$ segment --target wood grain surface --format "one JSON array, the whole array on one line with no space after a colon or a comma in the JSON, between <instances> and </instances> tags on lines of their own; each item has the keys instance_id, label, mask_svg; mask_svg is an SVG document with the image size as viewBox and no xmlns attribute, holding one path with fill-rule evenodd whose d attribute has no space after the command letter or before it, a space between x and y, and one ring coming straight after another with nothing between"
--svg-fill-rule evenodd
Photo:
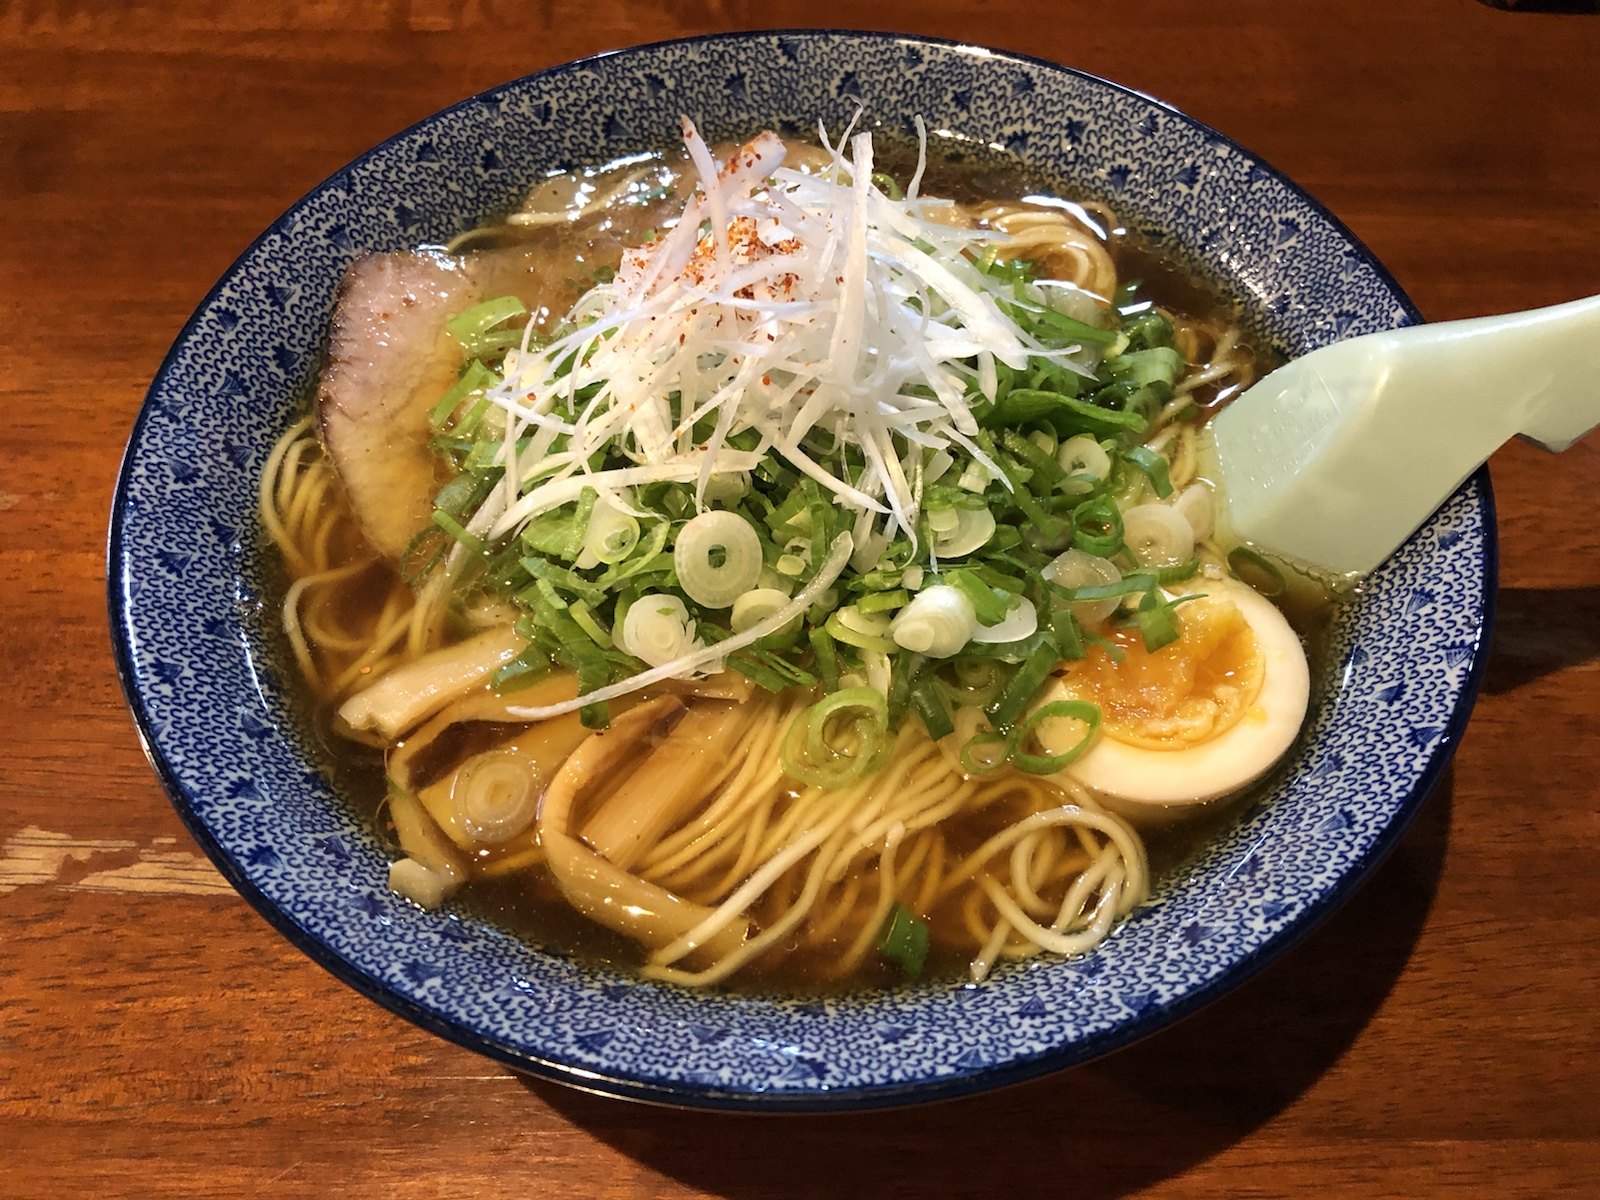
<instances>
[{"instance_id":1,"label":"wood grain surface","mask_svg":"<svg viewBox=\"0 0 1600 1200\"><path fill-rule=\"evenodd\" d=\"M1469 0L1033 0L768 3L745 0L210 0L203 2L0 1L0 813L0 1196L721 1196L1600 1196L1600 506L1600 438L1557 458L1514 444L1492 460L1502 542L1500 613L1485 689L1449 773L1393 856L1349 906L1255 981L1185 1023L1100 1062L994 1095L902 1112L843 1118L742 1118L653 1110L528 1080L410 1027L313 967L228 889L186 836L143 757L112 671L104 597L104 542L116 464L149 379L187 315L249 239L316 182L385 136L470 93L557 62L638 42L734 28L865 25L981 41L1087 69L1156 95L1224 131L1303 183L1372 246L1431 319L1551 304L1600 290L1600 17L1500 11Z\"/></svg>"}]
</instances>

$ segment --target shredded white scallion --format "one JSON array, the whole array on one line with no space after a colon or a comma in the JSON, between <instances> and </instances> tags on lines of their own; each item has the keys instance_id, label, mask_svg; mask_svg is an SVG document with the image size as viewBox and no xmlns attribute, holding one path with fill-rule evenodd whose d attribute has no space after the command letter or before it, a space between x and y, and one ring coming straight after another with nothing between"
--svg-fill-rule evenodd
<instances>
[{"instance_id":1,"label":"shredded white scallion","mask_svg":"<svg viewBox=\"0 0 1600 1200\"><path fill-rule=\"evenodd\" d=\"M992 395L994 363L1020 368L1040 350L995 301L993 284L972 260L1006 235L928 219L916 190L926 149L919 150L918 177L905 200L893 200L874 185L872 136L850 130L828 147L832 163L819 173L784 168L785 146L773 133L762 134L718 166L691 121L682 128L699 185L682 216L656 243L627 251L615 278L590 290L570 317L577 327L544 348L523 346L506 378L486 394L507 415L503 461L518 458L487 534L498 539L591 486L610 492L655 481L695 482L702 507L711 475L754 468L768 449L829 490L843 509L875 518L859 529L880 545L901 534L916 542L922 483L920 459L909 472L896 445L927 451L972 450L977 427L963 395L968 360L979 359L984 393ZM536 449L558 431L569 435L566 461L555 473L529 478ZM810 454L808 436L820 429L849 450L844 456ZM592 472L588 465L602 449L632 460L632 468ZM535 442L517 456L517 439L532 431ZM728 439L747 445L754 430L756 450L735 451Z\"/></svg>"}]
</instances>

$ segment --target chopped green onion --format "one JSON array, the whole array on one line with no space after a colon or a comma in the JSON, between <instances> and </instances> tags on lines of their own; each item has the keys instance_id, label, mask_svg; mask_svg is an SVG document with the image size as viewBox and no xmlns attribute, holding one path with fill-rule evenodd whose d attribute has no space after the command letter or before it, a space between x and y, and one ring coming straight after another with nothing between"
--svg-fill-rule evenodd
<instances>
[{"instance_id":1,"label":"chopped green onion","mask_svg":"<svg viewBox=\"0 0 1600 1200\"><path fill-rule=\"evenodd\" d=\"M978 622L983 625L996 625L1003 621L1010 610L1016 607L1019 601L1015 594L1003 594L982 578L976 571L965 568L958 568L944 573L943 579L950 585L958 589L971 603Z\"/></svg>"},{"instance_id":2,"label":"chopped green onion","mask_svg":"<svg viewBox=\"0 0 1600 1200\"><path fill-rule=\"evenodd\" d=\"M1147 301L1143 310L1126 328L1130 347L1140 349L1172 346L1174 332L1171 323L1158 312L1152 310ZM1124 310L1123 316L1132 315Z\"/></svg>"},{"instance_id":3,"label":"chopped green onion","mask_svg":"<svg viewBox=\"0 0 1600 1200\"><path fill-rule=\"evenodd\" d=\"M574 600L567 608L573 619L601 649L612 649L613 640L610 634L594 615L587 604L581 600Z\"/></svg>"},{"instance_id":4,"label":"chopped green onion","mask_svg":"<svg viewBox=\"0 0 1600 1200\"><path fill-rule=\"evenodd\" d=\"M1109 360L1106 365L1113 378L1128 383L1137 388L1159 383L1170 387L1182 372L1184 364L1181 355L1171 347L1164 346L1128 352Z\"/></svg>"},{"instance_id":5,"label":"chopped green onion","mask_svg":"<svg viewBox=\"0 0 1600 1200\"><path fill-rule=\"evenodd\" d=\"M749 522L734 512L726 510L709 510L691 519L678 531L674 551L674 565L683 591L700 606L718 610L730 608L739 597L755 587L763 565L762 545L759 537Z\"/></svg>"},{"instance_id":6,"label":"chopped green onion","mask_svg":"<svg viewBox=\"0 0 1600 1200\"><path fill-rule=\"evenodd\" d=\"M908 592L902 588L891 591L871 593L863 596L855 605L861 612L866 614L892 611L910 603L911 598Z\"/></svg>"},{"instance_id":7,"label":"chopped green onion","mask_svg":"<svg viewBox=\"0 0 1600 1200\"><path fill-rule=\"evenodd\" d=\"M474 359L451 388L443 395L430 412L429 417L430 427L436 431L442 430L462 400L470 394L482 391L497 382L497 377L481 361Z\"/></svg>"},{"instance_id":8,"label":"chopped green onion","mask_svg":"<svg viewBox=\"0 0 1600 1200\"><path fill-rule=\"evenodd\" d=\"M570 562L578 558L585 546L586 536L599 495L593 487L584 487L575 503L543 514L524 526L521 535L522 543L527 549Z\"/></svg>"},{"instance_id":9,"label":"chopped green onion","mask_svg":"<svg viewBox=\"0 0 1600 1200\"><path fill-rule=\"evenodd\" d=\"M910 698L930 738L936 741L954 732L952 717L939 692L937 677L933 671L927 671L922 674L911 688Z\"/></svg>"},{"instance_id":10,"label":"chopped green onion","mask_svg":"<svg viewBox=\"0 0 1600 1200\"><path fill-rule=\"evenodd\" d=\"M953 684L937 672L935 677L941 689L958 707L979 706L988 703L999 689L1002 681L1002 674L994 659L976 658L966 654L952 661L951 671L957 679Z\"/></svg>"},{"instance_id":11,"label":"chopped green onion","mask_svg":"<svg viewBox=\"0 0 1600 1200\"><path fill-rule=\"evenodd\" d=\"M652 567L658 555L663 553L670 531L670 525L664 520L653 523L632 554L621 562L610 566L596 581L597 586L609 588Z\"/></svg>"},{"instance_id":12,"label":"chopped green onion","mask_svg":"<svg viewBox=\"0 0 1600 1200\"><path fill-rule=\"evenodd\" d=\"M1085 648L1079 623L1070 609L1063 608L1052 611L1050 621L1057 651L1062 660L1077 660L1085 657Z\"/></svg>"},{"instance_id":13,"label":"chopped green onion","mask_svg":"<svg viewBox=\"0 0 1600 1200\"><path fill-rule=\"evenodd\" d=\"M780 760L783 773L800 782L828 789L843 787L872 771L887 748L888 711L886 698L873 687L846 688L830 694L797 715L786 734Z\"/></svg>"},{"instance_id":14,"label":"chopped green onion","mask_svg":"<svg viewBox=\"0 0 1600 1200\"><path fill-rule=\"evenodd\" d=\"M571 593L595 605L603 604L606 597L605 590L574 572L561 567L546 559L535 556L525 556L521 561L522 567L536 580Z\"/></svg>"},{"instance_id":15,"label":"chopped green onion","mask_svg":"<svg viewBox=\"0 0 1600 1200\"><path fill-rule=\"evenodd\" d=\"M824 627L816 626L809 629L808 638L825 691L832 693L838 689L839 679L838 659L833 639Z\"/></svg>"},{"instance_id":16,"label":"chopped green onion","mask_svg":"<svg viewBox=\"0 0 1600 1200\"><path fill-rule=\"evenodd\" d=\"M1101 496L1080 504L1073 512L1073 543L1076 548L1090 554L1105 558L1111 557L1123 545L1123 532L1121 514L1114 500L1108 496Z\"/></svg>"},{"instance_id":17,"label":"chopped green onion","mask_svg":"<svg viewBox=\"0 0 1600 1200\"><path fill-rule=\"evenodd\" d=\"M883 935L878 945L880 953L887 959L901 968L907 979L914 980L919 977L925 965L931 939L928 925L902 904L896 902L888 917Z\"/></svg>"},{"instance_id":18,"label":"chopped green onion","mask_svg":"<svg viewBox=\"0 0 1600 1200\"><path fill-rule=\"evenodd\" d=\"M593 503L582 539L582 549L607 566L623 562L637 547L640 536L640 524L634 516L608 501L603 504Z\"/></svg>"},{"instance_id":19,"label":"chopped green onion","mask_svg":"<svg viewBox=\"0 0 1600 1200\"><path fill-rule=\"evenodd\" d=\"M1123 456L1145 474L1149 479L1158 497L1165 499L1173 493L1168 464L1165 458L1155 451L1143 446L1135 446L1123 450Z\"/></svg>"},{"instance_id":20,"label":"chopped green onion","mask_svg":"<svg viewBox=\"0 0 1600 1200\"><path fill-rule=\"evenodd\" d=\"M480 538L469 532L443 509L436 509L432 515L433 522L441 528L470 552L476 555L483 555L487 550L486 543Z\"/></svg>"},{"instance_id":21,"label":"chopped green onion","mask_svg":"<svg viewBox=\"0 0 1600 1200\"><path fill-rule=\"evenodd\" d=\"M1101 722L1102 714L1099 706L1083 701L1061 700L1041 705L1013 730L1009 740L1009 760L1012 766L1027 773L1043 775L1052 774L1071 764L1088 749ZM1054 754L1037 755L1022 750L1024 741L1045 719L1075 719L1083 722L1086 727L1083 737L1068 750Z\"/></svg>"},{"instance_id":22,"label":"chopped green onion","mask_svg":"<svg viewBox=\"0 0 1600 1200\"><path fill-rule=\"evenodd\" d=\"M486 301L472 307L452 318L446 324L446 330L461 343L465 344L479 337L491 329L509 319L526 314L527 310L519 298L508 295Z\"/></svg>"},{"instance_id":23,"label":"chopped green onion","mask_svg":"<svg viewBox=\"0 0 1600 1200\"><path fill-rule=\"evenodd\" d=\"M579 695L609 685L611 678L611 665L602 651L563 608L551 602L547 581L539 580L546 586L527 589L519 597L532 609L535 622L556 640L557 648L554 653L558 660L577 671ZM609 723L609 706L604 701L586 706L580 710L580 720L584 727L594 729L605 728Z\"/></svg>"},{"instance_id":24,"label":"chopped green onion","mask_svg":"<svg viewBox=\"0 0 1600 1200\"><path fill-rule=\"evenodd\" d=\"M1051 594L1070 603L1099 601L1147 592L1158 581L1154 570L1142 568L1131 572L1119 579L1109 583L1066 587L1047 582L1047 586Z\"/></svg>"},{"instance_id":25,"label":"chopped green onion","mask_svg":"<svg viewBox=\"0 0 1600 1200\"><path fill-rule=\"evenodd\" d=\"M548 657L542 648L536 644L530 644L521 654L498 667L491 677L491 685L498 691L504 693L532 684L547 675L551 668Z\"/></svg>"},{"instance_id":26,"label":"chopped green onion","mask_svg":"<svg viewBox=\"0 0 1600 1200\"><path fill-rule=\"evenodd\" d=\"M911 699L912 687L923 661L920 655L902 649L892 660L887 695L887 706L890 729L898 729Z\"/></svg>"},{"instance_id":27,"label":"chopped green onion","mask_svg":"<svg viewBox=\"0 0 1600 1200\"><path fill-rule=\"evenodd\" d=\"M724 659L728 668L736 671L767 691L775 693L781 692L795 685L797 681L777 667L777 663L783 660L775 660L747 651L738 651Z\"/></svg>"},{"instance_id":28,"label":"chopped green onion","mask_svg":"<svg viewBox=\"0 0 1600 1200\"><path fill-rule=\"evenodd\" d=\"M985 709L996 728L1008 729L1015 724L1040 688L1058 664L1056 648L1047 640L1040 643L1024 662L1000 698Z\"/></svg>"},{"instance_id":29,"label":"chopped green onion","mask_svg":"<svg viewBox=\"0 0 1600 1200\"><path fill-rule=\"evenodd\" d=\"M1010 664L1020 664L1026 662L1033 653L1042 647L1053 648L1053 634L1047 629L1038 629L1028 637L1008 642L984 643L972 642L963 652L964 657L989 659Z\"/></svg>"},{"instance_id":30,"label":"chopped green onion","mask_svg":"<svg viewBox=\"0 0 1600 1200\"><path fill-rule=\"evenodd\" d=\"M834 640L863 649L892 654L898 647L891 638L857 631L849 628L841 619L838 610L828 614L825 623L826 631Z\"/></svg>"},{"instance_id":31,"label":"chopped green onion","mask_svg":"<svg viewBox=\"0 0 1600 1200\"><path fill-rule=\"evenodd\" d=\"M969 774L981 774L995 770L1004 765L1010 753L1009 739L1003 734L993 730L984 729L977 732L962 746L958 756L962 768ZM977 750L990 745L999 746L1002 752L997 756L980 759L975 755Z\"/></svg>"},{"instance_id":32,"label":"chopped green onion","mask_svg":"<svg viewBox=\"0 0 1600 1200\"><path fill-rule=\"evenodd\" d=\"M1259 552L1247 546L1239 546L1228 552L1227 561L1231 574L1267 598L1275 598L1282 595L1286 589L1285 576L1279 567Z\"/></svg>"},{"instance_id":33,"label":"chopped green onion","mask_svg":"<svg viewBox=\"0 0 1600 1200\"><path fill-rule=\"evenodd\" d=\"M1173 605L1163 600L1158 590L1150 589L1141 601L1137 613L1137 622L1146 650L1154 652L1178 640L1180 631Z\"/></svg>"},{"instance_id":34,"label":"chopped green onion","mask_svg":"<svg viewBox=\"0 0 1600 1200\"><path fill-rule=\"evenodd\" d=\"M1109 409L1055 393L1029 389L1016 389L995 404L991 410L979 418L979 424L987 428L1015 427L1045 420L1063 437L1079 433L1091 433L1101 436L1114 436L1124 433L1142 434L1147 427L1147 421L1139 414Z\"/></svg>"},{"instance_id":35,"label":"chopped green onion","mask_svg":"<svg viewBox=\"0 0 1600 1200\"><path fill-rule=\"evenodd\" d=\"M1053 453L1043 449L1028 438L1022 436L1014 430L1008 428L1002 435L1002 445L1022 461L1033 473L1033 491L1041 495L1048 494L1065 476Z\"/></svg>"},{"instance_id":36,"label":"chopped green onion","mask_svg":"<svg viewBox=\"0 0 1600 1200\"><path fill-rule=\"evenodd\" d=\"M1154 568L1157 582L1163 586L1189 579L1199 571L1200 561L1197 553L1186 562L1175 566Z\"/></svg>"}]
</instances>

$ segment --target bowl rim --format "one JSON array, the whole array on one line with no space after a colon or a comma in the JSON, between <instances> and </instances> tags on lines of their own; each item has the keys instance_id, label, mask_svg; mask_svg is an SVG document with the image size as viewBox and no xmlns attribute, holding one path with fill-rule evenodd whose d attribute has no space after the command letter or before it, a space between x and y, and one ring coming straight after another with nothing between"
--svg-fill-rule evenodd
<instances>
[{"instance_id":1,"label":"bowl rim","mask_svg":"<svg viewBox=\"0 0 1600 1200\"><path fill-rule=\"evenodd\" d=\"M683 46L710 46L777 38L852 39L968 51L1068 75L1156 106L1216 141L1249 157L1255 167L1284 185L1330 226L1397 299L1409 325L1425 323L1420 311L1388 269L1355 233L1313 194L1253 151L1168 102L1140 90L1043 57L962 40L881 30L789 27L685 36L601 51L494 85L425 116L377 143L305 190L241 251L196 304L160 363L130 429L116 477L106 547L107 600L114 665L141 746L184 826L225 879L259 915L313 962L362 995L428 1032L525 1073L586 1092L669 1107L745 1112L844 1112L904 1107L1008 1087L1102 1057L1169 1027L1242 985L1312 933L1362 885L1392 852L1443 774L1469 722L1485 673L1497 599L1499 552L1495 502L1487 465L1479 467L1461 486L1477 488L1483 513L1482 612L1473 634L1471 663L1453 708L1411 788L1365 853L1264 943L1171 1003L1159 1004L1105 1031L975 1070L881 1086L859 1085L816 1091L752 1091L630 1078L531 1053L439 1014L409 999L348 961L266 895L199 816L181 776L159 747L151 715L137 686L126 609L125 539L128 497L136 454L155 404L183 347L236 271L316 193L424 127L534 78L558 77L614 58Z\"/></svg>"}]
</instances>

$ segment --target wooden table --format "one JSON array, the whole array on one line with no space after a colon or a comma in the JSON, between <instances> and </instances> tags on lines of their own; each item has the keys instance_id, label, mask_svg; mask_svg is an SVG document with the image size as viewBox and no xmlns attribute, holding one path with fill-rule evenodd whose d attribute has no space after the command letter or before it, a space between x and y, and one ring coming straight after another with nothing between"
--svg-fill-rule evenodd
<instances>
[{"instance_id":1,"label":"wooden table","mask_svg":"<svg viewBox=\"0 0 1600 1200\"><path fill-rule=\"evenodd\" d=\"M998 1094L918 1110L839 1119L750 1119L652 1110L528 1080L412 1028L311 966L226 887L185 834L142 755L114 677L105 618L103 546L117 459L150 377L185 317L239 250L302 192L368 146L449 102L523 73L614 46L724 29L861 23L981 41L1081 67L1155 94L1231 135L1305 184L1375 249L1430 318L1452 318L1565 301L1600 289L1600 18L1499 12L1469 0L1212 0L1025 0L762 4L747 0L327 0L215 0L204 6L25 0L0 6L0 591L0 1188L5 1196L274 1194L623 1196L1018 1195L1278 1196L1325 1188L1338 1195L1600 1196L1600 522L1600 438L1557 458L1514 444L1492 460L1503 538L1500 615L1485 688L1452 769L1392 858L1349 906L1257 980L1185 1023L1104 1061Z\"/></svg>"}]
</instances>

